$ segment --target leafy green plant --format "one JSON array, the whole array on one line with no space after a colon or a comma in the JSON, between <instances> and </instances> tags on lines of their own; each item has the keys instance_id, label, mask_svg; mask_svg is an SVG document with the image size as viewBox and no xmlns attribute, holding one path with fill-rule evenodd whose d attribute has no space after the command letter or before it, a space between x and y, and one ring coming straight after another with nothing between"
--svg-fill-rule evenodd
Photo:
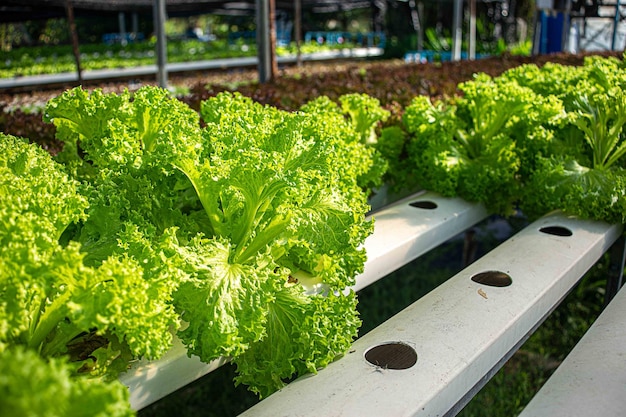
<instances>
[{"instance_id":1,"label":"leafy green plant","mask_svg":"<svg viewBox=\"0 0 626 417\"><path fill-rule=\"evenodd\" d=\"M69 45L51 45L43 47L23 47L2 53L4 60L0 62L0 78L9 78L19 76L28 76L44 74L53 74L76 71L74 55ZM123 45L115 45L95 44L81 45L81 66L83 70L94 70L124 68L152 65L156 64L155 43L150 41ZM167 56L168 62L191 62L216 59L252 56L256 55L256 45L241 40L234 43L229 43L225 40L216 40L209 43L196 40L169 40L167 44ZM315 41L301 45L301 53L313 53L332 50L354 48L353 44L327 45L319 45ZM276 48L279 56L292 55L296 53L296 48L293 42L290 46Z\"/></svg>"},{"instance_id":2,"label":"leafy green plant","mask_svg":"<svg viewBox=\"0 0 626 417\"><path fill-rule=\"evenodd\" d=\"M448 196L460 196L468 200L484 203L494 212L506 215L511 214L519 194L520 185L518 176L523 160L532 156L522 150L521 142L540 141L544 134L543 125L552 123L563 112L559 103L536 94L530 89L479 73L474 80L459 84L462 96L433 103L426 96L416 97L404 113L404 124L411 137L407 148L416 180L421 186Z\"/></svg>"},{"instance_id":3,"label":"leafy green plant","mask_svg":"<svg viewBox=\"0 0 626 417\"><path fill-rule=\"evenodd\" d=\"M114 416L119 417L130 416L134 414L127 406L128 400L128 389L119 383L104 383L96 379L74 379L75 366L62 358L44 359L33 350L20 346L14 346L0 351L0 411L3 415L71 417L95 416L102 417Z\"/></svg>"},{"instance_id":4,"label":"leafy green plant","mask_svg":"<svg viewBox=\"0 0 626 417\"><path fill-rule=\"evenodd\" d=\"M43 150L20 139L2 134L0 138L0 193L3 203L0 213L0 268L2 279L0 286L0 354L24 359L37 354L43 367L35 376L47 369L63 378L57 387L47 387L44 392L54 395L67 378L77 382L71 389L83 390L90 386L102 391L102 401L98 400L94 391L94 407L109 407L106 398L123 403L116 406L118 415L126 415L127 395L120 395L116 379L119 373L126 370L130 359L136 357L157 358L170 347L172 336L168 329L177 323L177 316L166 300L174 285L165 280L150 283L144 279L145 265L127 257L111 254L98 265L87 265L79 244L68 240L77 224L85 220L89 204L83 193L89 193ZM25 408L24 398L34 392L26 388L23 373L7 374L12 376L1 385L15 397L2 405L12 402ZM90 402L90 395L85 393L84 400ZM62 406L73 409L73 403ZM33 380L33 384L43 383Z\"/></svg>"},{"instance_id":5,"label":"leafy green plant","mask_svg":"<svg viewBox=\"0 0 626 417\"><path fill-rule=\"evenodd\" d=\"M588 59L582 67L559 69L557 74L567 71L570 75L559 81L545 70L541 70L541 83L531 82L532 88L544 89L551 84L555 95L562 98L567 114L567 123L554 131L554 137L546 151L538 158L537 169L532 172L529 178L522 204L523 210L534 214L558 208L581 217L620 223L626 222L626 204L623 197L626 184L624 129L626 122L626 96L623 91L626 84L626 72L622 64L613 59ZM524 77L518 82L523 82L529 78Z\"/></svg>"},{"instance_id":6,"label":"leafy green plant","mask_svg":"<svg viewBox=\"0 0 626 417\"><path fill-rule=\"evenodd\" d=\"M366 173L373 160L368 156L355 158L360 150L368 155L366 146L347 148L343 139L326 130L326 119L303 113L290 113L257 104L240 95L223 93L201 104L202 127L197 113L159 88L150 87L119 95L73 89L50 101L45 116L57 125L57 136L67 144L59 156L77 177L91 186L89 217L75 234L91 263L98 264L107 253L125 253L130 245L142 248L141 254L130 255L139 262L176 268L168 274L179 279L170 301L186 324L177 333L191 353L206 361L228 355L238 367L237 383L244 383L265 397L294 375L317 370L348 349L358 327L354 294L341 294L363 267L365 256L361 245L373 226L364 220L368 202L354 175L342 175L362 163Z\"/></svg>"},{"instance_id":7,"label":"leafy green plant","mask_svg":"<svg viewBox=\"0 0 626 417\"><path fill-rule=\"evenodd\" d=\"M4 200L0 213L0 265L4 279L0 285L0 352L23 349L62 371L51 375L61 384L68 377L73 389L82 390L82 380L114 384L134 358L156 359L169 349L176 333L190 353L207 362L220 357L229 357L237 368L236 384L244 384L261 396L269 395L297 375L316 371L347 351L360 325L354 292L346 291L365 262L363 243L374 227L364 216L368 210L366 186L359 184L356 173L368 174L366 182L379 183L386 165L361 138L370 136L379 116L362 123L363 115L349 124L341 112L288 112L261 105L239 94L223 93L202 103L200 114L158 87L145 87L132 94L72 89L47 102L43 119L55 125L57 138L65 145L55 160L42 148L5 134L0 142L0 193ZM115 408L128 414L127 396L120 396L113 384L94 406L101 411L113 405L106 401L122 401ZM341 127L331 125L340 119L346 123ZM345 111L358 111L356 103ZM24 403L15 392L15 402ZM362 97L362 103L375 104Z\"/></svg>"},{"instance_id":8,"label":"leafy green plant","mask_svg":"<svg viewBox=\"0 0 626 417\"><path fill-rule=\"evenodd\" d=\"M387 162L377 150L378 137L381 124L389 118L390 112L382 107L377 99L365 94L351 93L339 96L338 103L334 102L327 96L320 96L308 102L301 107L302 111L326 122L320 127L329 135L341 137L347 154L344 159L354 161L340 168L342 177L354 177L361 188L368 191L382 185L382 180L388 166Z\"/></svg>"}]
</instances>

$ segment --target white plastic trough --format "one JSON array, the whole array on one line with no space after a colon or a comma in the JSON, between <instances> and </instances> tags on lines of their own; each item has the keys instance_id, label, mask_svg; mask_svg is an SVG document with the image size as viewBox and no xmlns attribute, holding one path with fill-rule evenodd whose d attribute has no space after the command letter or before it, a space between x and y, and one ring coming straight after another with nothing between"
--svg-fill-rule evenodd
<instances>
[{"instance_id":1,"label":"white plastic trough","mask_svg":"<svg viewBox=\"0 0 626 417\"><path fill-rule=\"evenodd\" d=\"M586 417L590 416L617 417L626 416L626 400L625 396L626 378L626 291L620 291L554 373L518 417Z\"/></svg>"},{"instance_id":2,"label":"white plastic trough","mask_svg":"<svg viewBox=\"0 0 626 417\"><path fill-rule=\"evenodd\" d=\"M621 234L622 227L599 222L583 221L556 213L540 219L380 326L356 341L350 353L314 375L300 378L243 413L245 417L276 416L436 416L455 415L543 321L584 274L593 265ZM512 278L509 286L492 286L471 280L507 285L506 276ZM492 270L498 273L484 275Z\"/></svg>"},{"instance_id":3,"label":"white plastic trough","mask_svg":"<svg viewBox=\"0 0 626 417\"><path fill-rule=\"evenodd\" d=\"M486 218L488 214L482 205L471 204L459 198L444 198L432 192L420 192L389 205L373 213L375 228L374 233L366 240L365 245L368 257L363 274L357 277L354 290L358 291L406 264ZM137 410L143 408L212 371L227 362L226 358L205 364L196 357L189 358L183 345L176 339L173 347L161 360L151 361L139 361L127 372L119 378L129 388L131 406Z\"/></svg>"}]
</instances>

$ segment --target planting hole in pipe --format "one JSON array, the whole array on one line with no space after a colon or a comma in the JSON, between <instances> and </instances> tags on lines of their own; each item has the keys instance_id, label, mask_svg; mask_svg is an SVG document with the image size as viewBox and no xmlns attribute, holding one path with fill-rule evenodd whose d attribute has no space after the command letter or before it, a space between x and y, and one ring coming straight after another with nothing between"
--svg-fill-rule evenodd
<instances>
[{"instance_id":1,"label":"planting hole in pipe","mask_svg":"<svg viewBox=\"0 0 626 417\"><path fill-rule=\"evenodd\" d=\"M559 236L567 237L572 236L573 232L569 229L561 226L549 226L545 227L539 228L540 232L552 235Z\"/></svg>"},{"instance_id":2,"label":"planting hole in pipe","mask_svg":"<svg viewBox=\"0 0 626 417\"><path fill-rule=\"evenodd\" d=\"M417 353L412 347L405 343L401 342L389 342L370 348L364 355L365 359L371 364L384 369L388 369L401 370L411 368L417 361Z\"/></svg>"},{"instance_id":3,"label":"planting hole in pipe","mask_svg":"<svg viewBox=\"0 0 626 417\"><path fill-rule=\"evenodd\" d=\"M507 274L503 272L499 271L486 271L472 276L471 280L475 282L489 286L498 287L504 287L508 286L512 284L512 278Z\"/></svg>"},{"instance_id":4,"label":"planting hole in pipe","mask_svg":"<svg viewBox=\"0 0 626 417\"><path fill-rule=\"evenodd\" d=\"M421 201L417 201L409 204L410 206L423 209L432 210L437 208L438 206L435 202L427 200L423 200Z\"/></svg>"}]
</instances>

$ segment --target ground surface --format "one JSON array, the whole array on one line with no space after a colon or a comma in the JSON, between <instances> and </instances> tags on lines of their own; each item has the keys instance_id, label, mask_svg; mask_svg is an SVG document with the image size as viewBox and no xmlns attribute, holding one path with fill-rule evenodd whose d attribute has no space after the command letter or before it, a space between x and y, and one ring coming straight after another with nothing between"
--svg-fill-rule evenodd
<instances>
[{"instance_id":1,"label":"ground surface","mask_svg":"<svg viewBox=\"0 0 626 417\"><path fill-rule=\"evenodd\" d=\"M527 63L542 65L546 62L554 62L569 65L580 65L587 54L572 54L561 53L530 57L506 56L467 61L421 64L407 64L400 60L315 63L306 63L301 67L292 66L279 69L280 76L274 81L259 85L256 69L248 69L198 72L187 74L169 74L169 84L182 90L191 90L197 94L209 85L208 94L214 89L237 89L266 103L288 106L289 99L285 95L306 96L339 93L350 91L364 92L378 97L382 101L420 94L436 95L451 93L459 82L470 79L474 73L481 72L497 75L510 68ZM17 108L34 104L41 104L72 86L64 85L51 88L38 88L13 92L0 90L0 108ZM106 91L120 92L126 88L135 89L147 84L154 85L157 81L149 79L135 79L86 84L87 89L100 88ZM594 52L593 54L609 55L622 58L622 52ZM386 94L380 93L383 89L388 90Z\"/></svg>"},{"instance_id":2,"label":"ground surface","mask_svg":"<svg viewBox=\"0 0 626 417\"><path fill-rule=\"evenodd\" d=\"M296 109L308 101L322 95L335 99L343 94L356 92L368 94L379 99L381 104L397 114L417 95L436 97L456 94L458 83L471 79L475 73L483 72L495 76L510 68L524 64L533 63L540 66L548 62L570 65L581 65L586 54L574 54L561 53L529 57L505 56L486 58L478 60L423 64L405 63L401 60L353 61L318 63L307 63L300 67L293 66L280 69L280 74L275 80L262 84L258 83L258 72L254 69L246 69L198 72L186 74L170 74L169 85L177 95L195 109L199 109L201 101L223 90L236 90L262 103L288 110ZM39 143L53 153L58 151L58 144L54 139L54 126L42 122L41 111L47 101L74 86L64 85L18 91L0 90L0 132L28 138ZM134 90L144 85L156 85L156 79L148 78L91 83L83 87L90 89L99 88L106 92L120 92L125 89ZM593 54L623 58L623 52L594 52Z\"/></svg>"}]
</instances>

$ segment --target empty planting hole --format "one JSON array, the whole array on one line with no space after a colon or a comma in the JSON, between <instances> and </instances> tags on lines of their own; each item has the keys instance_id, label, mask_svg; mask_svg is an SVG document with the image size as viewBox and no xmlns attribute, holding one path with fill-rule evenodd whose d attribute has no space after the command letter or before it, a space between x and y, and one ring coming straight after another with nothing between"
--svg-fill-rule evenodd
<instances>
[{"instance_id":1,"label":"empty planting hole","mask_svg":"<svg viewBox=\"0 0 626 417\"><path fill-rule=\"evenodd\" d=\"M389 342L370 348L364 355L366 360L371 364L384 369L388 369L401 370L411 368L417 361L417 353L413 348L405 343L399 342Z\"/></svg>"},{"instance_id":2,"label":"empty planting hole","mask_svg":"<svg viewBox=\"0 0 626 417\"><path fill-rule=\"evenodd\" d=\"M426 200L422 200L424 201L418 201L411 203L410 202L410 206L423 209L432 210L437 208L438 207L436 203L432 201Z\"/></svg>"},{"instance_id":3,"label":"empty planting hole","mask_svg":"<svg viewBox=\"0 0 626 417\"><path fill-rule=\"evenodd\" d=\"M507 274L503 272L497 271L487 271L474 275L471 279L472 281L489 286L498 287L504 287L508 286L512 284L512 278Z\"/></svg>"},{"instance_id":4,"label":"empty planting hole","mask_svg":"<svg viewBox=\"0 0 626 417\"><path fill-rule=\"evenodd\" d=\"M567 228L560 226L549 226L545 227L539 228L540 232L552 235L561 236L567 237L572 236L573 232Z\"/></svg>"}]
</instances>

